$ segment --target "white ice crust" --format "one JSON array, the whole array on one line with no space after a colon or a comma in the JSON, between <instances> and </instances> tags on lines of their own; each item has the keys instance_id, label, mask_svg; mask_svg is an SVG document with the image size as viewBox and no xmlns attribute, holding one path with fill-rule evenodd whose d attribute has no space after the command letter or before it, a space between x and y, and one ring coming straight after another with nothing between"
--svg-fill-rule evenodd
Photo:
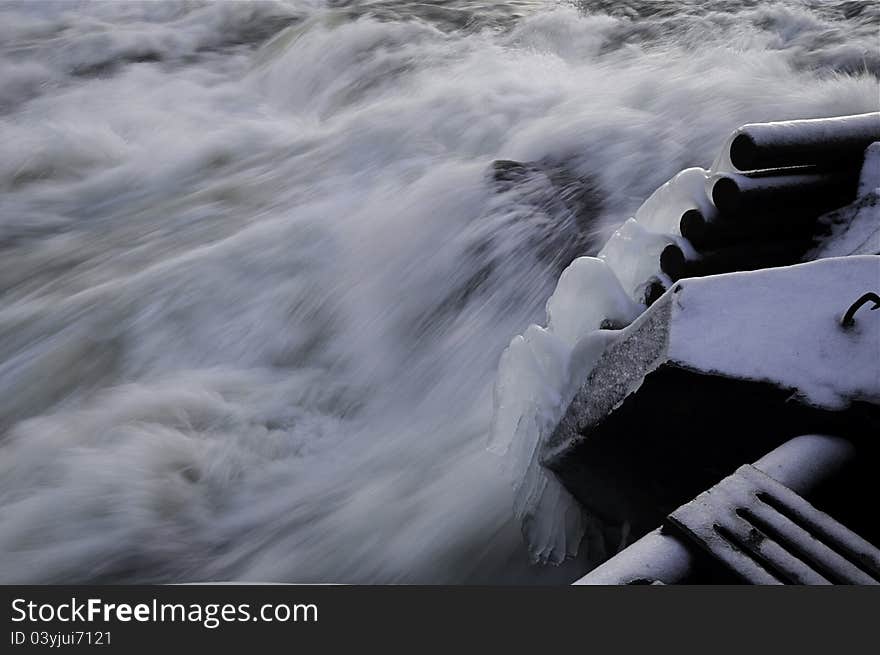
<instances>
[{"instance_id":1,"label":"white ice crust","mask_svg":"<svg viewBox=\"0 0 880 655\"><path fill-rule=\"evenodd\" d=\"M515 510L534 559L558 563L575 554L586 527L581 508L563 486L539 463L539 446L556 426L584 377L593 367L614 334L610 330L598 331L604 320L627 324L639 314L641 307L626 294L611 269L599 258L583 257L574 261L563 273L553 294L547 303L547 327L532 325L522 335L515 337L502 356L495 388L495 407L490 450L506 457L507 469L516 488Z\"/></svg>"},{"instance_id":2,"label":"white ice crust","mask_svg":"<svg viewBox=\"0 0 880 655\"><path fill-rule=\"evenodd\" d=\"M642 312L645 287L652 277L670 283L659 269L659 255L669 243L678 243L689 253L689 243L680 237L678 224L682 211L697 207L707 216L712 214L703 189L709 172L695 167L678 174L652 194L640 209L613 234L597 257L583 257L574 261L561 275L555 291L547 303L547 327L531 326L521 336L516 336L501 357L495 390L495 406L489 450L504 457L516 491L514 506L532 557L537 561L558 563L575 555L588 524L579 504L538 460L539 447L558 424L578 388L616 333L599 329L604 320L626 325Z\"/></svg>"}]
</instances>

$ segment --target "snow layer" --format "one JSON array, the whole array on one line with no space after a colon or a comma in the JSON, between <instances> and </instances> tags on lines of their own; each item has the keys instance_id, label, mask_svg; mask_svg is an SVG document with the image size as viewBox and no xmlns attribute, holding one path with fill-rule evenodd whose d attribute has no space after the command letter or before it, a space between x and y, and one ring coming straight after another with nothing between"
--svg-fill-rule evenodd
<instances>
[{"instance_id":1,"label":"snow layer","mask_svg":"<svg viewBox=\"0 0 880 655\"><path fill-rule=\"evenodd\" d=\"M880 403L880 313L863 308L856 315L856 325L846 330L840 326L841 316L858 297L880 287L880 256L860 256L828 259L788 267L694 279L683 282L673 304L668 353L670 359L686 366L751 380L768 381L792 389L809 403L832 410L843 408L856 399Z\"/></svg>"},{"instance_id":2,"label":"snow layer","mask_svg":"<svg viewBox=\"0 0 880 655\"><path fill-rule=\"evenodd\" d=\"M831 231L831 235L805 256L805 261L829 257L837 257L855 254L880 254L880 142L876 142L866 149L864 163L861 171L857 199L848 206L830 212L817 219L820 223L825 224Z\"/></svg>"},{"instance_id":3,"label":"snow layer","mask_svg":"<svg viewBox=\"0 0 880 655\"><path fill-rule=\"evenodd\" d=\"M664 584L673 584L679 581L689 572L694 556L682 541L664 533L658 528L635 542L612 558L571 584L578 585L610 585L631 584L637 581L658 581Z\"/></svg>"},{"instance_id":4,"label":"snow layer","mask_svg":"<svg viewBox=\"0 0 880 655\"><path fill-rule=\"evenodd\" d=\"M866 149L864 161L860 175L858 191L858 195L861 196L880 188L880 142L875 142Z\"/></svg>"},{"instance_id":5,"label":"snow layer","mask_svg":"<svg viewBox=\"0 0 880 655\"><path fill-rule=\"evenodd\" d=\"M832 235L804 257L805 261L831 257L840 257L849 255L876 254L880 253L880 188L859 198L851 204L824 215L820 220L831 229Z\"/></svg>"}]
</instances>

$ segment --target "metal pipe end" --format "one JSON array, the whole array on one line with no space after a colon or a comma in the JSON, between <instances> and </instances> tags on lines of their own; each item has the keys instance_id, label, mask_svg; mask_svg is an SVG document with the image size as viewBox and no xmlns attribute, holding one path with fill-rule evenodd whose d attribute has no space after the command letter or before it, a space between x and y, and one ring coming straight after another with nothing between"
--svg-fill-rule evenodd
<instances>
[{"instance_id":1,"label":"metal pipe end","mask_svg":"<svg viewBox=\"0 0 880 655\"><path fill-rule=\"evenodd\" d=\"M682 236L690 241L693 245L699 245L704 239L706 232L706 221L701 212L697 209L691 209L684 212L681 217L679 226Z\"/></svg>"},{"instance_id":2,"label":"metal pipe end","mask_svg":"<svg viewBox=\"0 0 880 655\"><path fill-rule=\"evenodd\" d=\"M660 269L674 281L678 280L685 276L686 263L686 259L683 252L680 247L674 244L670 244L664 248L660 256Z\"/></svg>"},{"instance_id":3,"label":"metal pipe end","mask_svg":"<svg viewBox=\"0 0 880 655\"><path fill-rule=\"evenodd\" d=\"M731 162L738 170L743 171L754 170L758 168L757 163L757 158L758 148L753 138L746 133L740 133L732 140L729 153Z\"/></svg>"},{"instance_id":4,"label":"metal pipe end","mask_svg":"<svg viewBox=\"0 0 880 655\"><path fill-rule=\"evenodd\" d=\"M733 213L738 209L740 202L740 190L736 180L730 177L720 177L713 185L711 194L712 200L716 207L723 213Z\"/></svg>"}]
</instances>

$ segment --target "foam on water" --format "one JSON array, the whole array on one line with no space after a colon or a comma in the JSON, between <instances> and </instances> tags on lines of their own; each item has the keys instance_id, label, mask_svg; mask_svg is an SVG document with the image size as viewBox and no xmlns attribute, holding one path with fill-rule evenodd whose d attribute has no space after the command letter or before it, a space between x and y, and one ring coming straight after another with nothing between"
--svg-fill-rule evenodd
<instances>
[{"instance_id":1,"label":"foam on water","mask_svg":"<svg viewBox=\"0 0 880 655\"><path fill-rule=\"evenodd\" d=\"M842 21L799 5L701 11L686 3L679 17L590 14L553 3L510 3L510 18L477 22L396 5L394 13L371 18L369 3L23 3L0 6L0 486L0 581L12 582L155 581L225 579L366 582L546 581L575 579L578 567L551 571L529 568L503 462L486 451L499 358L512 337L541 319L559 270L533 247L553 235L561 217L512 193L496 194L486 172L493 158L559 162L576 177L594 178L602 196L591 230L607 237L668 177L688 166L706 166L729 131L745 122L871 111L877 105L876 45L861 16ZM562 278L547 330L527 330L522 349L544 342L533 364L546 374L568 379L559 362L576 352L582 371L597 349L579 337L611 313L629 316L633 303L608 271L623 265L612 256L578 265ZM480 16L479 3L460 2L447 8ZM864 52L865 72L852 71L852 48ZM546 426L550 415L528 409L523 410ZM553 548L572 555L576 543Z\"/></svg>"}]
</instances>

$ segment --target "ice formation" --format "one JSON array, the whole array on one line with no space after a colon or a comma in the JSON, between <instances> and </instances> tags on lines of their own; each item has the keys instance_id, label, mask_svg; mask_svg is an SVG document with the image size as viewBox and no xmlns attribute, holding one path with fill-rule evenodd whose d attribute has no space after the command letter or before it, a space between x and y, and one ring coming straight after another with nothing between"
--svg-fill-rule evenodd
<instances>
[{"instance_id":1,"label":"ice formation","mask_svg":"<svg viewBox=\"0 0 880 655\"><path fill-rule=\"evenodd\" d=\"M538 561L559 562L577 553L578 544L587 527L580 509L559 482L539 464L536 452L558 423L580 384L585 379L614 333L596 331L604 321L629 323L643 309L646 287L653 280L670 283L659 267L660 252L673 242L689 257L697 256L689 242L681 237L679 223L683 212L696 208L709 220L717 213L707 194L714 176L737 171L728 155L735 132L727 141L710 169L686 168L655 191L632 216L615 231L595 259L581 258L563 273L553 297L548 302L548 327L530 326L523 335L515 338L502 356L495 392L495 414L492 430L492 451L507 454L516 485L515 508L532 556ZM866 153L859 188L860 199L842 211L844 226L836 231L842 234L819 248L811 258L869 252L877 237L880 149L876 143ZM818 327L809 315L809 289L799 296L803 310L792 315L793 322L803 319L806 332ZM813 389L817 401L834 404L833 392ZM780 124L785 130L816 129L807 121L806 128L795 121ZM714 303L708 319L714 326L724 302ZM704 339L695 339L710 357L725 348L704 345ZM743 371L744 377L760 377L761 370ZM782 367L789 365L771 357L766 360ZM771 340L766 342L781 351L783 345ZM734 278L731 287L739 285L743 278ZM864 265L876 267L876 257ZM707 322L706 333L714 333Z\"/></svg>"},{"instance_id":2,"label":"ice formation","mask_svg":"<svg viewBox=\"0 0 880 655\"><path fill-rule=\"evenodd\" d=\"M616 333L600 327L620 327L633 321L644 308L645 288L652 278L669 282L659 268L659 253L672 242L690 252L690 244L679 236L678 221L686 209L700 209L707 217L712 211L704 190L710 172L700 168L685 169L655 191L623 225L614 232L596 258L583 257L576 260L562 273L555 291L547 303L547 327L531 325L523 335L515 337L501 358L495 390L495 406L490 450L506 457L516 490L515 512L520 521L531 555L536 561L557 563L575 555L588 524L578 503L538 461L539 446L555 427L583 381Z\"/></svg>"},{"instance_id":3,"label":"ice formation","mask_svg":"<svg viewBox=\"0 0 880 655\"><path fill-rule=\"evenodd\" d=\"M532 325L522 335L515 337L501 357L495 391L495 409L490 450L507 457L509 471L517 487L516 514L520 520L533 557L541 561L561 562L565 557L575 555L585 527L579 506L561 484L540 465L538 447L559 421L582 380L600 357L613 332L599 330L603 322L628 323L639 314L640 308L624 291L610 267L599 258L583 257L576 260L563 272L555 291L547 303L547 327ZM561 519L563 526L554 524Z\"/></svg>"}]
</instances>

